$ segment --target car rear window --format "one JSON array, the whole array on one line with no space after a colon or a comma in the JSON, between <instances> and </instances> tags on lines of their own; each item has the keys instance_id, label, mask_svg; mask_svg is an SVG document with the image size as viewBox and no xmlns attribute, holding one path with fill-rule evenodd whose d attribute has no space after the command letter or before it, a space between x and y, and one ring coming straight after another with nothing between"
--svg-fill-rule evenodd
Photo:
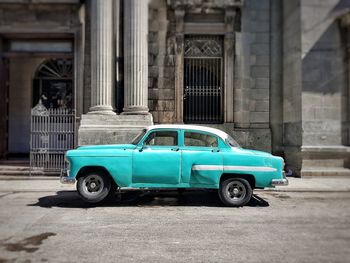
<instances>
[{"instance_id":1,"label":"car rear window","mask_svg":"<svg viewBox=\"0 0 350 263\"><path fill-rule=\"evenodd\" d=\"M217 137L213 135L196 132L185 132L185 142L184 140L185 146L208 147L216 147L218 146L218 142Z\"/></svg>"}]
</instances>

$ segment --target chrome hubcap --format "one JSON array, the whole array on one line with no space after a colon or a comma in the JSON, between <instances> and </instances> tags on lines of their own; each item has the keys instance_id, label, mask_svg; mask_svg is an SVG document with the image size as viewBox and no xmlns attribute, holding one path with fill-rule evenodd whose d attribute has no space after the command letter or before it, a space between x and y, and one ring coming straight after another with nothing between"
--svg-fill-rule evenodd
<instances>
[{"instance_id":1,"label":"chrome hubcap","mask_svg":"<svg viewBox=\"0 0 350 263\"><path fill-rule=\"evenodd\" d=\"M242 183L238 181L233 181L229 183L226 188L226 193L228 197L234 201L238 201L244 199L246 195L246 189L243 183Z\"/></svg>"},{"instance_id":2,"label":"chrome hubcap","mask_svg":"<svg viewBox=\"0 0 350 263\"><path fill-rule=\"evenodd\" d=\"M103 181L101 177L97 175L89 175L84 179L83 184L84 192L88 194L96 194L100 193L103 189L104 186Z\"/></svg>"}]
</instances>

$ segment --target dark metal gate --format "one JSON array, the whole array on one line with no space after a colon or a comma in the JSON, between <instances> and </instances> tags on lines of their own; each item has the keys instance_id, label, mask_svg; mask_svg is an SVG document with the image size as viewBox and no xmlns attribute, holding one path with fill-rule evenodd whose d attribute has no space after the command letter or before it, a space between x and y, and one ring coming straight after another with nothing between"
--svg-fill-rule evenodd
<instances>
[{"instance_id":1,"label":"dark metal gate","mask_svg":"<svg viewBox=\"0 0 350 263\"><path fill-rule=\"evenodd\" d=\"M48 109L40 102L31 110L31 127L30 150L30 169L31 173L59 173L61 169L63 169L65 165L64 155L67 150L74 148L75 122L75 113L73 109L60 108L52 109L53 108Z\"/></svg>"},{"instance_id":2,"label":"dark metal gate","mask_svg":"<svg viewBox=\"0 0 350 263\"><path fill-rule=\"evenodd\" d=\"M223 39L219 36L188 36L185 38L184 55L184 123L223 123Z\"/></svg>"}]
</instances>

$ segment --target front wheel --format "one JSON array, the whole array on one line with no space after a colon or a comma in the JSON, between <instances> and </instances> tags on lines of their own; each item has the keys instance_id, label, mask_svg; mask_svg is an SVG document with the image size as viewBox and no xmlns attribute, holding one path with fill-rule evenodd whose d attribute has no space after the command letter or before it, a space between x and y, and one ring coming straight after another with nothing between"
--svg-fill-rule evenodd
<instances>
[{"instance_id":1,"label":"front wheel","mask_svg":"<svg viewBox=\"0 0 350 263\"><path fill-rule=\"evenodd\" d=\"M108 195L111 189L111 182L108 176L106 176L103 172L99 171L91 171L93 172L88 172L78 179L77 184L77 191L84 201L91 203L98 203L103 201Z\"/></svg>"},{"instance_id":2,"label":"front wheel","mask_svg":"<svg viewBox=\"0 0 350 263\"><path fill-rule=\"evenodd\" d=\"M253 192L253 191L248 181L244 179L240 178L230 178L223 180L220 184L219 192L219 196L221 200L225 205L234 207L238 207L243 206L249 202L252 196Z\"/></svg>"}]
</instances>

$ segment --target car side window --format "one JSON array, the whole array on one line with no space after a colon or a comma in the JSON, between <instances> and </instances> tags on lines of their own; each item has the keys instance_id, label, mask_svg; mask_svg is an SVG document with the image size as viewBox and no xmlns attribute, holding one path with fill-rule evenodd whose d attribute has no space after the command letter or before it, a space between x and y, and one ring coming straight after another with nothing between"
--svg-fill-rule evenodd
<instances>
[{"instance_id":1,"label":"car side window","mask_svg":"<svg viewBox=\"0 0 350 263\"><path fill-rule=\"evenodd\" d=\"M184 136L185 142L184 140L185 146L209 147L216 147L218 146L218 142L217 137L212 135L195 132L185 132Z\"/></svg>"},{"instance_id":2,"label":"car side window","mask_svg":"<svg viewBox=\"0 0 350 263\"><path fill-rule=\"evenodd\" d=\"M155 132L151 132L144 142L144 145L153 146L176 146L178 141L178 133L175 131L153 131Z\"/></svg>"}]
</instances>

